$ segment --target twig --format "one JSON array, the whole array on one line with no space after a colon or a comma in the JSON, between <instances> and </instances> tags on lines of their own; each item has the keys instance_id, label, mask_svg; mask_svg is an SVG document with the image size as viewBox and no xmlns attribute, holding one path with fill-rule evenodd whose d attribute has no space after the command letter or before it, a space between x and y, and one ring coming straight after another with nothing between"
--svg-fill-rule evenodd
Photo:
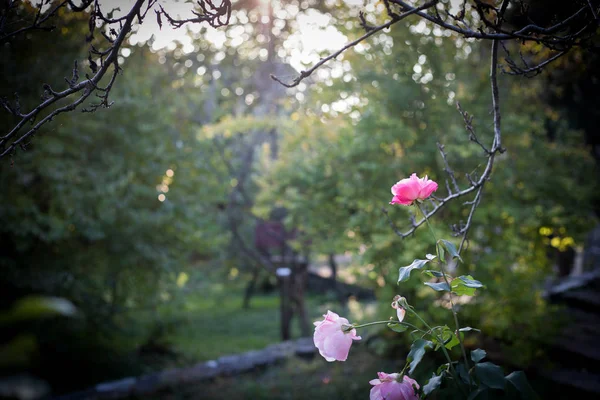
<instances>
[{"instance_id":1,"label":"twig","mask_svg":"<svg viewBox=\"0 0 600 400\"><path fill-rule=\"evenodd\" d=\"M6 10L6 13L3 17L0 26L0 43L6 42L11 38L30 30L51 30L55 28L54 26L43 26L43 24L56 15L57 11L71 1L68 0L64 0L56 5L54 8L46 12L44 16L41 16L42 4L38 5L38 10L31 24L27 26L5 34L1 34L4 27L4 22L7 18L8 10ZM82 11L90 5L93 0L87 0L82 6Z\"/></svg>"},{"instance_id":2,"label":"twig","mask_svg":"<svg viewBox=\"0 0 600 400\"><path fill-rule=\"evenodd\" d=\"M591 0L587 0L589 7L595 20L598 20L598 17L595 9L591 3Z\"/></svg>"},{"instance_id":3,"label":"twig","mask_svg":"<svg viewBox=\"0 0 600 400\"><path fill-rule=\"evenodd\" d=\"M492 43L492 54L490 70L490 76L492 92L493 119L494 125L494 139L491 151L494 154L497 148L501 153L505 151L501 146L501 130L500 132L501 119L499 97L499 91L497 81L498 57L498 49L499 41L495 39Z\"/></svg>"},{"instance_id":4,"label":"twig","mask_svg":"<svg viewBox=\"0 0 600 400\"><path fill-rule=\"evenodd\" d=\"M531 74L535 75L539 73L546 66L557 59L565 55L570 49L567 49L562 51L533 67L529 67L526 65L527 68L523 69L518 67L515 62L508 58L506 59L508 64L511 71L502 71L505 73L512 75L517 75L532 76Z\"/></svg>"},{"instance_id":5,"label":"twig","mask_svg":"<svg viewBox=\"0 0 600 400\"><path fill-rule=\"evenodd\" d=\"M284 82L279 78L273 75L270 75L271 78L284 86L289 88L297 86L301 81L310 76L313 72L324 64L332 59L334 59L342 53L350 48L355 46L369 37L378 32L389 27L395 23L400 21L405 18L420 11L428 8L436 4L439 0L435 0L427 3L422 6L412 9L381 25L374 27L369 27L370 30L362 36L355 40L347 44L339 50L322 59L311 68L307 70L301 71L300 75L294 79L291 83Z\"/></svg>"},{"instance_id":6,"label":"twig","mask_svg":"<svg viewBox=\"0 0 600 400\"><path fill-rule=\"evenodd\" d=\"M532 41L557 44L572 39L568 36L562 37L553 37L545 39L536 34L550 34L559 30L565 26L588 7L584 7L569 17L553 26L546 28L533 24L528 25L517 31L510 32L501 30L501 27L497 24L489 23L489 26L493 28L494 32L486 32L481 29L477 30L461 28L446 22L436 17L420 11L416 14L443 28L448 29L469 38L495 40L520 39L526 41ZM414 8L409 4L401 0L389 0L393 3L400 5L406 10L413 10ZM526 35L531 32L537 35ZM489 20L483 19L484 23Z\"/></svg>"},{"instance_id":7,"label":"twig","mask_svg":"<svg viewBox=\"0 0 600 400\"><path fill-rule=\"evenodd\" d=\"M386 216L391 228L398 236L402 236L402 232L399 230L394 222L389 216L387 209L386 210L383 206L382 208L382 211L385 216ZM414 225L414 218L413 220L412 219Z\"/></svg>"},{"instance_id":8,"label":"twig","mask_svg":"<svg viewBox=\"0 0 600 400\"><path fill-rule=\"evenodd\" d=\"M109 45L105 50L100 50L91 43L88 58L89 66L93 75L87 76L85 80L79 81L79 72L76 63L71 80L65 78L69 88L61 91L54 90L48 84L44 84L40 103L28 112L21 112L17 94L15 94L15 105L11 105L6 99L0 97L0 107L19 118L15 124L0 139L0 158L13 154L19 145L22 149L42 126L60 114L75 110L94 92L100 99L99 103L90 105L84 112L92 112L99 108L109 108L112 103L108 99L119 72L118 53L126 38L131 31L134 20L141 24L149 11L157 4L157 0L137 0L125 15L115 18L103 15L99 0L83 0L79 6L70 0L59 2L48 11L42 15L42 2L38 6L38 11L30 25L9 33L3 33L9 12L16 7L15 2L9 2L0 18L0 43L9 39L30 29L48 29L42 25L56 15L59 9L68 5L75 12L84 12L93 2L93 8L88 22L89 28L88 41L92 40L97 21L100 21L108 26L108 34L101 30L102 35ZM201 0L197 2L203 13L194 12L197 18L186 20L174 20L161 8L161 13L167 17L174 26L180 26L188 22L207 22L214 26L228 24L231 11L231 0L224 0L216 6L211 0ZM99 84L111 67L114 70L106 87L100 87ZM43 111L50 111L43 119L34 124L33 123ZM63 100L71 101L67 105L51 109ZM29 122L34 125L28 129L24 128ZM118 25L118 32L116 27L111 27L112 23ZM78 95L77 99L71 100Z\"/></svg>"},{"instance_id":9,"label":"twig","mask_svg":"<svg viewBox=\"0 0 600 400\"><path fill-rule=\"evenodd\" d=\"M458 249L458 253L460 254L467 239L467 236L472 223L472 219L475 212L481 200L482 195L483 185L479 187L474 199L471 203L471 209L465 225L461 227L459 233L462 237L461 242Z\"/></svg>"},{"instance_id":10,"label":"twig","mask_svg":"<svg viewBox=\"0 0 600 400\"><path fill-rule=\"evenodd\" d=\"M444 145L443 145L438 142L437 145L445 165L444 171L449 175L454 187L455 191L458 192L460 191L460 187L459 187L453 170L451 169L447 160L447 156L444 150ZM452 193L449 187L447 191L451 194Z\"/></svg>"},{"instance_id":11,"label":"twig","mask_svg":"<svg viewBox=\"0 0 600 400\"><path fill-rule=\"evenodd\" d=\"M449 202L456 199L464 196L476 190L482 184L479 180L475 185L456 193L454 193L442 199L440 199L440 203L434 207L431 211L427 212L427 218L430 218L434 215L441 209ZM412 224L412 228L405 232L395 231L396 234L402 238L405 238L411 235L415 232L417 228L426 223L425 217L417 221L415 220Z\"/></svg>"},{"instance_id":12,"label":"twig","mask_svg":"<svg viewBox=\"0 0 600 400\"><path fill-rule=\"evenodd\" d=\"M480 146L485 153L489 155L490 154L490 150L486 148L483 144L478 138L475 132L475 130L472 124L473 118L467 112L463 110L459 102L457 102L456 105L459 112L463 118L467 132L469 133L469 139Z\"/></svg>"},{"instance_id":13,"label":"twig","mask_svg":"<svg viewBox=\"0 0 600 400\"><path fill-rule=\"evenodd\" d=\"M37 132L42 125L52 120L58 115L75 109L94 92L94 89L113 63L117 60L118 52L120 48L131 28L132 22L145 0L137 0L130 12L129 12L119 35L112 46L112 49L105 61L94 75L94 76L78 83L61 92L54 92L52 96L40 104L28 113L23 115L21 119L13 129L7 134L0 138L0 158L12 153L17 146L23 146L27 140ZM6 146L7 142L28 122L33 120L40 112L61 99L67 98L78 92L82 92L81 96L76 100L65 106L55 109L26 132Z\"/></svg>"}]
</instances>

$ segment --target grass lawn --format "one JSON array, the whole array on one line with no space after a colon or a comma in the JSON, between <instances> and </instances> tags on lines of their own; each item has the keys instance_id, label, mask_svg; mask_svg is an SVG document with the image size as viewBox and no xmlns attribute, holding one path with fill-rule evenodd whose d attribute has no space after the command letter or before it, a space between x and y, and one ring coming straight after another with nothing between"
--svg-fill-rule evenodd
<instances>
[{"instance_id":1,"label":"grass lawn","mask_svg":"<svg viewBox=\"0 0 600 400\"><path fill-rule=\"evenodd\" d=\"M234 290L221 298L203 296L201 293L189 295L180 309L167 311L173 317L182 319L182 323L173 332L168 338L177 350L189 358L199 361L215 359L223 355L264 348L269 345L280 341L279 298L277 294L257 295L253 297L250 309L244 310L241 306L242 292ZM321 314L318 304L322 299L312 297L308 299L310 318L315 319ZM299 325L295 319L293 323L292 337L300 337Z\"/></svg>"},{"instance_id":2,"label":"grass lawn","mask_svg":"<svg viewBox=\"0 0 600 400\"><path fill-rule=\"evenodd\" d=\"M252 297L250 309L242 309L243 287L239 285L221 286L217 285L217 289L213 286L204 290L189 291L172 301L165 301L156 314L136 312L128 317L128 324L135 323L131 335L120 343L120 348L131 350L141 345L147 338L152 329L152 321L161 320L164 329L159 342L166 344L180 356L175 360L169 360L168 365L188 365L196 362L212 360L226 355L260 349L277 342L281 341L280 334L279 296L277 291L267 294L257 294ZM322 317L328 308L340 308L337 304L328 302L326 296L307 295L307 308L311 322ZM292 338L301 337L299 323L295 317L292 323ZM154 366L148 364L147 369L159 369L165 367L164 363Z\"/></svg>"},{"instance_id":3,"label":"grass lawn","mask_svg":"<svg viewBox=\"0 0 600 400\"><path fill-rule=\"evenodd\" d=\"M377 371L393 372L402 368L399 361L389 359L381 360L362 345L352 347L349 359L345 362L328 363L321 357L317 355L311 360L292 358L280 364L241 375L230 377L221 377L208 382L169 389L152 397L154 399L203 399L208 400L217 399L296 400L309 399L313 400L324 399L364 400L368 399L371 386L368 381L377 377Z\"/></svg>"}]
</instances>

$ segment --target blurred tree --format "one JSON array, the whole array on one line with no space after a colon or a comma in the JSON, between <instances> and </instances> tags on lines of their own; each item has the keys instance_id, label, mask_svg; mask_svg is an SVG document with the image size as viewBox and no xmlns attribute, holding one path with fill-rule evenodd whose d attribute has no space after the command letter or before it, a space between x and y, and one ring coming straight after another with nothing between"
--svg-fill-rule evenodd
<instances>
[{"instance_id":1,"label":"blurred tree","mask_svg":"<svg viewBox=\"0 0 600 400\"><path fill-rule=\"evenodd\" d=\"M0 182L7 188L1 193L0 234L3 250L0 254L2 300L4 308L26 294L32 293L62 296L74 302L84 318L59 326L48 323L38 326L39 356L34 359L42 374L52 374L54 383L73 389L72 378L56 373L76 367L89 373L77 385L91 384L99 379L115 378L126 372L116 367L118 348L107 348L113 338L139 333L143 326L132 325L130 310L151 310L182 292L185 282L179 279L182 272L189 271L190 254L202 259L216 257L216 250L226 242L227 235L214 220L220 217L213 212L226 193L210 168L211 158L201 159L202 150L195 138L196 131L179 119L181 109L187 109L186 98L177 98L177 82L159 62L159 56L150 52L147 47L128 46L122 64L131 69L112 95L117 99L110 120L102 113L88 115L84 118L74 114L65 115L61 125L54 128L52 135L43 135L10 166L0 169ZM72 29L65 30L62 42L35 42L25 50L25 46L15 46L12 56L19 59L36 53L35 63L62 54L66 60L58 59L45 70L45 74L60 77L63 62L68 64L81 45L78 34L85 29L85 19L72 20ZM14 78L26 72L5 64L8 77ZM60 352L71 357L55 357ZM22 102L30 100L22 95Z\"/></svg>"}]
</instances>

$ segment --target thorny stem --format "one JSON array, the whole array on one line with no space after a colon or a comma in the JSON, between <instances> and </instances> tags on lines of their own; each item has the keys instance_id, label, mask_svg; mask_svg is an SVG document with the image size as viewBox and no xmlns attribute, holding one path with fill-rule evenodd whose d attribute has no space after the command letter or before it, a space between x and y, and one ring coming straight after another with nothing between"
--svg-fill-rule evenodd
<instances>
[{"instance_id":1,"label":"thorny stem","mask_svg":"<svg viewBox=\"0 0 600 400\"><path fill-rule=\"evenodd\" d=\"M367 327L368 326L383 324L388 324L390 323L403 325L407 326L424 333L428 333L412 324L406 322L391 320L387 320L389 321L378 321L366 323L365 324L351 325L349 326L351 329Z\"/></svg>"},{"instance_id":2,"label":"thorny stem","mask_svg":"<svg viewBox=\"0 0 600 400\"><path fill-rule=\"evenodd\" d=\"M465 393L463 388L460 384L458 379L458 375L452 363L453 363L451 358L445 346L442 338L435 333L435 330L417 313L416 313L412 307L409 307L409 311L411 311L425 326L431 333L431 334L438 342L445 356L448 361L449 368L457 386L465 395L466 398L467 393Z\"/></svg>"},{"instance_id":3,"label":"thorny stem","mask_svg":"<svg viewBox=\"0 0 600 400\"><path fill-rule=\"evenodd\" d=\"M462 339L460 335L460 326L457 314L453 300L452 289L445 270L443 265L445 260L442 260L440 256L442 254L439 250L440 245L437 239L435 232L428 219L426 214L418 202L414 204L416 204L418 209L419 209L424 217L426 222L435 241L436 245L436 251L438 256L440 269L442 273L443 278L448 288L449 292L449 297L451 305L451 309L453 316L455 324L456 330L456 334L461 350L467 371L470 368ZM469 381L471 384L471 379L469 375ZM443 349L445 347L442 345Z\"/></svg>"},{"instance_id":4,"label":"thorny stem","mask_svg":"<svg viewBox=\"0 0 600 400\"><path fill-rule=\"evenodd\" d=\"M419 328L412 324L405 322L391 320L385 321L378 321L355 325L349 325L347 328L348 330L353 329L376 325L394 323L403 325L408 326L425 334L428 334L435 338L441 345L444 354L449 363L449 367L457 385L460 389L464 392L458 381L458 376L452 364L452 360L447 350L443 344L443 339L437 335L432 327L416 313L412 307L409 307L408 310L414 314L429 331L425 331ZM400 374L403 374L409 364L408 361Z\"/></svg>"},{"instance_id":5,"label":"thorny stem","mask_svg":"<svg viewBox=\"0 0 600 400\"><path fill-rule=\"evenodd\" d=\"M400 373L401 378L404 374L406 370L410 364L407 359L405 365Z\"/></svg>"}]
</instances>

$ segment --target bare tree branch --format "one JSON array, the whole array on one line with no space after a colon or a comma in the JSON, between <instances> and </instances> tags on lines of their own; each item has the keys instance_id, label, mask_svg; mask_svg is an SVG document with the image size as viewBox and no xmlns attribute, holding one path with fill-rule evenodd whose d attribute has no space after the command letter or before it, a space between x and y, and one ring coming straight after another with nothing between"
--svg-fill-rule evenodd
<instances>
[{"instance_id":1,"label":"bare tree branch","mask_svg":"<svg viewBox=\"0 0 600 400\"><path fill-rule=\"evenodd\" d=\"M494 134L494 139L492 147L490 151L492 153L491 158L497 149L501 153L505 151L501 146L501 119L499 97L499 91L497 81L498 59L498 49L499 41L495 39L492 43L492 54L490 70L490 77L492 93L493 118Z\"/></svg>"},{"instance_id":2,"label":"bare tree branch","mask_svg":"<svg viewBox=\"0 0 600 400\"><path fill-rule=\"evenodd\" d=\"M591 0L587 0L587 2L594 18L596 20L598 20L598 16L596 11L591 2Z\"/></svg>"},{"instance_id":3,"label":"bare tree branch","mask_svg":"<svg viewBox=\"0 0 600 400\"><path fill-rule=\"evenodd\" d=\"M550 27L546 28L534 24L530 24L516 31L505 31L501 29L501 23L494 24L484 17L484 23L491 28L493 32L486 32L482 29L463 28L446 22L436 16L433 16L425 12L419 11L415 14L441 27L455 32L465 37L478 39L497 40L520 39L524 41L534 41L548 46L552 46L573 41L574 35L540 37L539 34L549 35L560 30L588 8L584 6L575 13L564 20ZM409 12L416 9L404 1L400 0L388 0L401 6ZM504 11L509 3L505 3Z\"/></svg>"},{"instance_id":4,"label":"bare tree branch","mask_svg":"<svg viewBox=\"0 0 600 400\"><path fill-rule=\"evenodd\" d=\"M447 156L444 150L444 146L442 144L438 143L437 144L438 148L444 162L445 167L444 170L449 176L452 182L454 188L456 192L460 191L455 175L453 171L450 167L447 160ZM452 191L449 187L449 186L446 180L448 191L451 195Z\"/></svg>"},{"instance_id":5,"label":"bare tree branch","mask_svg":"<svg viewBox=\"0 0 600 400\"><path fill-rule=\"evenodd\" d=\"M112 45L110 51L100 67L92 77L75 84L70 85L70 87L60 92L51 92L49 97L28 113L17 115L22 118L6 135L0 138L0 158L12 153L17 146L24 146L29 139L37 132L42 125L52 120L58 115L62 113L74 110L90 96L97 88L99 83L110 67L115 68L115 75L118 68L117 58L119 49L130 31L133 21L145 0L138 0L134 5L128 14L118 36ZM13 139L25 125L27 123L34 120L39 113L58 101L82 92L79 98L65 106L55 109L24 133L21 133L18 138ZM107 97L108 91L105 92ZM110 84L112 87L112 79ZM11 139L13 140L8 144Z\"/></svg>"},{"instance_id":6,"label":"bare tree branch","mask_svg":"<svg viewBox=\"0 0 600 400\"><path fill-rule=\"evenodd\" d=\"M416 13L421 10L429 8L436 4L439 0L435 0L429 2L422 6L413 9L404 13L381 25L374 27L368 27L368 32L357 39L347 44L339 50L322 59L311 68L301 72L299 76L294 79L291 83L284 82L279 78L271 74L271 78L284 86L289 88L297 86L304 79L312 75L313 72L324 64L332 59L334 59L342 53L350 48L355 46L369 37L378 32L411 15Z\"/></svg>"},{"instance_id":7,"label":"bare tree branch","mask_svg":"<svg viewBox=\"0 0 600 400\"><path fill-rule=\"evenodd\" d=\"M463 110L459 102L456 103L459 112L463 118L465 124L465 128L469 134L469 139L475 143L479 145L486 154L490 154L490 150L483 145L476 135L475 130L472 124L473 118L467 112Z\"/></svg>"},{"instance_id":8,"label":"bare tree branch","mask_svg":"<svg viewBox=\"0 0 600 400\"><path fill-rule=\"evenodd\" d=\"M157 4L157 0L137 0L126 14L120 17L112 18L111 13L105 15L98 0L84 0L78 5L71 0L66 0L60 2L45 12L42 12L44 6L48 5L50 1L41 2L37 5L38 9L32 21L25 26L6 33L8 17L16 10L18 1L10 1L5 5L0 16L0 44L28 31L36 29L52 29L47 23L58 14L58 10L67 6L74 12L85 12L91 6L89 21L89 33L86 39L91 43L96 27L96 21L102 22L108 31L101 30L102 35L108 44L107 48L101 50L91 44L88 59L90 70L94 74L79 82L79 70L76 62L71 79L65 79L69 87L61 91L54 90L47 84L43 85L42 101L28 112L22 112L16 93L13 103L4 98L0 98L0 104L4 110L17 117L17 121L8 132L0 136L0 158L14 154L17 147L25 148L26 145L42 126L51 121L58 115L75 110L95 92L100 101L81 111L93 112L100 108L108 108L113 103L107 100L121 69L118 62L119 51L130 33L135 20L141 24L148 13ZM193 23L206 22L215 27L227 24L231 13L231 0L223 0L218 5L209 0L201 0L196 3L202 12L192 11L197 17L186 20L178 20L171 17L161 6L156 15L164 15L172 26L179 27L188 22ZM100 86L100 82L111 68L113 73L105 87ZM71 99L68 104L53 109L60 101ZM33 123L40 115L48 111L47 115L34 124ZM33 124L28 130L24 127L29 123Z\"/></svg>"},{"instance_id":9,"label":"bare tree branch","mask_svg":"<svg viewBox=\"0 0 600 400\"><path fill-rule=\"evenodd\" d=\"M468 188L454 192L449 191L449 195L442 199L438 199L439 203L426 213L424 218L416 222L412 221L412 227L407 231L402 233L393 227L396 234L402 238L412 235L418 227L423 224L434 215L449 202L457 198L462 197L475 191L476 193L474 200L468 203L471 207L467 221L457 232L457 235L462 235L460 249L462 249L467 237L475 211L480 203L483 187L491 175L496 155L505 151L501 144L501 117L498 84L497 82L498 54L499 40L493 40L492 43L490 69L490 77L492 97L493 119L493 127L494 135L491 147L488 149L475 137L472 125L472 118L457 105L459 111L463 116L467 130L472 140L485 150L488 158L485 168L479 179L473 180L470 174L466 174L471 184ZM445 169L452 179L454 174L448 163L447 159L442 146L440 151L445 164ZM498 26L501 25L502 17L507 8L508 0L504 0L498 14ZM455 188L459 186L454 180Z\"/></svg>"},{"instance_id":10,"label":"bare tree branch","mask_svg":"<svg viewBox=\"0 0 600 400\"><path fill-rule=\"evenodd\" d=\"M54 7L42 14L42 9L45 4L41 2L37 4L38 10L33 20L29 25L17 29L11 32L4 33L5 24L8 18L10 10L17 7L16 1L9 1L6 7L6 10L0 18L0 45L13 37L30 30L45 30L47 31L52 30L56 27L52 25L44 26L44 24L56 15L59 9L67 5L67 4L71 5L73 3L68 0L63 0ZM84 9L88 7L94 0L85 0L81 7Z\"/></svg>"},{"instance_id":11,"label":"bare tree branch","mask_svg":"<svg viewBox=\"0 0 600 400\"><path fill-rule=\"evenodd\" d=\"M483 185L478 189L476 194L474 200L471 202L472 206L469 213L466 224L461 228L458 234L462 236L461 242L458 249L458 253L460 254L467 239L468 233L472 223L472 219L475 212L481 200L482 195Z\"/></svg>"},{"instance_id":12,"label":"bare tree branch","mask_svg":"<svg viewBox=\"0 0 600 400\"><path fill-rule=\"evenodd\" d=\"M413 6L404 0L385 0L384 3L391 20L381 25L375 26L368 25L362 12L359 15L361 26L366 30L365 34L322 59L309 69L301 71L299 75L290 82L285 82L277 76L271 75L272 79L289 88L297 86L301 81L310 76L319 68L327 62L336 58L345 51L363 41L375 33L387 28L408 16L414 14L437 25L442 28L455 32L466 38L471 38L497 41L508 40L518 40L522 43L533 41L560 52L550 59L534 67L522 69L514 68L513 73L523 75L527 75L540 70L549 63L563 56L571 47L587 44L585 32L593 33L591 26L593 21L584 18L582 25L574 33L570 33L571 24L579 18L585 17L591 8L594 21L597 20L596 13L589 0L587 5L582 7L561 21L551 26L545 27L531 23L521 28L510 31L502 28L503 18L510 1L503 1L499 9L480 0L471 0L482 24L479 28L469 27L465 21L466 4L468 0L464 0L459 15L455 16L446 10L446 17L442 17L440 10L436 6L441 3L437 0L431 1L421 6ZM498 21L490 21L486 15L486 10L492 10ZM391 3L399 6L403 13L398 14L391 9ZM448 17L464 26L463 27L447 22ZM433 14L425 11L432 8ZM511 64L511 60L507 59L507 63Z\"/></svg>"},{"instance_id":13,"label":"bare tree branch","mask_svg":"<svg viewBox=\"0 0 600 400\"><path fill-rule=\"evenodd\" d=\"M160 6L160 11L155 11L160 26L162 24L161 15L165 16L170 24L175 28L178 28L188 23L208 22L213 27L217 27L226 25L229 23L231 14L231 3L228 1L224 1L219 5L217 5L210 0L201 0L196 2L203 12L192 11L195 17L181 20L172 17Z\"/></svg>"},{"instance_id":14,"label":"bare tree branch","mask_svg":"<svg viewBox=\"0 0 600 400\"><path fill-rule=\"evenodd\" d=\"M540 63L536 65L531 67L523 60L524 68L519 67L509 55L505 59L510 70L504 70L504 67L502 72L511 75L522 75L527 77L531 77L536 75L540 73L547 65L565 55L569 50L569 49L560 52Z\"/></svg>"}]
</instances>

